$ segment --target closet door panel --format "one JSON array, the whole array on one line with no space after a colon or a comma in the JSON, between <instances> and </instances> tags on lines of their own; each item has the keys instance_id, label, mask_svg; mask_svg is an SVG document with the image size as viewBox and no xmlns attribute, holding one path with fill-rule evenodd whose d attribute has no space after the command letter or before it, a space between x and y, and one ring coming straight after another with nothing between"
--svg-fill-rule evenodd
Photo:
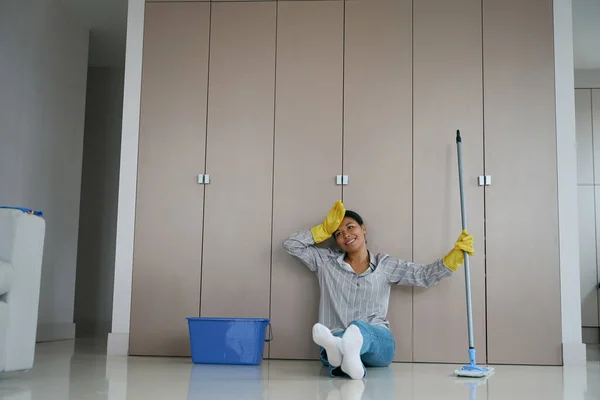
<instances>
[{"instance_id":1,"label":"closet door panel","mask_svg":"<svg viewBox=\"0 0 600 400\"><path fill-rule=\"evenodd\" d=\"M343 187L343 199L346 207L357 211L365 220L369 250L375 253L386 252L397 258L408 260L412 259L412 38L412 1L380 0L357 0L347 2L345 16L344 139L344 174L349 176L349 185ZM392 288L388 316L396 341L396 361L412 361L412 288Z\"/></svg>"},{"instance_id":2,"label":"closet door panel","mask_svg":"<svg viewBox=\"0 0 600 400\"><path fill-rule=\"evenodd\" d=\"M592 118L593 140L594 156L593 154L594 172L594 183L598 185L600 182L600 89L591 89L591 98Z\"/></svg>"},{"instance_id":3,"label":"closet door panel","mask_svg":"<svg viewBox=\"0 0 600 400\"><path fill-rule=\"evenodd\" d=\"M207 172L210 176L210 183L206 185L201 305L201 317L269 318L273 154L276 4L272 2L241 3L216 3L212 5L210 70L208 108L207 151ZM231 258L232 250L237 255Z\"/></svg>"},{"instance_id":4,"label":"closet door panel","mask_svg":"<svg viewBox=\"0 0 600 400\"><path fill-rule=\"evenodd\" d=\"M473 236L476 254L470 258L473 320L478 362L484 362L486 357L484 223L484 189L478 186L478 176L483 174L483 125L481 35L481 2L477 0L463 0L451 2L425 0L414 3L414 255L414 261L421 263L430 263L443 256L453 247L462 230L456 142L456 130L460 129L463 140L463 169L468 231ZM414 288L414 360L421 362L441 362L468 363L468 336L466 312L464 268L462 265L453 276L428 289Z\"/></svg>"},{"instance_id":5,"label":"closet door panel","mask_svg":"<svg viewBox=\"0 0 600 400\"><path fill-rule=\"evenodd\" d=\"M273 3L277 1L275 0L208 0L206 1L219 2L226 2L224 3L231 2L273 2Z\"/></svg>"},{"instance_id":6,"label":"closet door panel","mask_svg":"<svg viewBox=\"0 0 600 400\"><path fill-rule=\"evenodd\" d=\"M147 4L148 3L171 3L190 2L209 2L212 0L145 0Z\"/></svg>"},{"instance_id":7,"label":"closet door panel","mask_svg":"<svg viewBox=\"0 0 600 400\"><path fill-rule=\"evenodd\" d=\"M594 151L592 127L592 93L591 89L575 89L576 128L577 153L578 171L578 184L594 184Z\"/></svg>"},{"instance_id":8,"label":"closet door panel","mask_svg":"<svg viewBox=\"0 0 600 400\"><path fill-rule=\"evenodd\" d=\"M582 304L582 325L585 327L599 327L598 292L598 282L596 232L595 188L592 185L578 186L578 197L580 260L580 284Z\"/></svg>"},{"instance_id":9,"label":"closet door panel","mask_svg":"<svg viewBox=\"0 0 600 400\"><path fill-rule=\"evenodd\" d=\"M342 140L343 21L343 2L320 1L316 2L278 2L277 64L276 95L273 231L271 315L275 340L270 344L270 358L318 359L318 348L312 341L311 329L318 319L319 286L315 274L310 272L303 264L286 253L281 244L294 232L321 223L334 202L341 198L341 187L335 185L335 175L341 174Z\"/></svg>"},{"instance_id":10,"label":"closet door panel","mask_svg":"<svg viewBox=\"0 0 600 400\"><path fill-rule=\"evenodd\" d=\"M490 363L511 363L560 365L562 361L561 350L562 345L561 322L556 154L554 66L552 1L548 0L489 0L483 3L484 30L485 148L486 172L492 176L492 185L486 188L486 238L488 313L488 355Z\"/></svg>"},{"instance_id":11,"label":"closet door panel","mask_svg":"<svg viewBox=\"0 0 600 400\"><path fill-rule=\"evenodd\" d=\"M595 229L595 240L596 262L596 277L595 281L593 281L594 277L590 270L589 275L590 279L594 282L596 292L596 296L598 299L598 323L599 324L595 325L600 327L600 235L598 234L600 231L600 187L596 186L594 188L594 196L595 220L596 224ZM590 316L591 321L592 323L596 321L594 317ZM585 326L585 321L583 321L583 325ZM591 309L594 306L590 306ZM594 297L592 294L592 298Z\"/></svg>"},{"instance_id":12,"label":"closet door panel","mask_svg":"<svg viewBox=\"0 0 600 400\"><path fill-rule=\"evenodd\" d=\"M130 355L189 355L189 341L186 317L198 316L200 299L203 187L196 183L196 175L203 172L205 147L209 19L209 3L154 3L146 5L140 125L137 199L136 209L130 343Z\"/></svg>"}]
</instances>

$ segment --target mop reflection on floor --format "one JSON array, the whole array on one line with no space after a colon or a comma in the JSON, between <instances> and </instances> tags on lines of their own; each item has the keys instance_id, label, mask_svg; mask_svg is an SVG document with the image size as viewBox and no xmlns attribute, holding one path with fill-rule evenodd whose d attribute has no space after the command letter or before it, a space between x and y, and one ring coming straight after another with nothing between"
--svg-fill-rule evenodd
<instances>
[{"instance_id":1,"label":"mop reflection on floor","mask_svg":"<svg viewBox=\"0 0 600 400\"><path fill-rule=\"evenodd\" d=\"M479 378L480 379L474 378L460 378L455 380L456 383L465 386L469 388L469 400L476 400L477 392L478 387L486 384L488 377L484 377L483 379Z\"/></svg>"}]
</instances>

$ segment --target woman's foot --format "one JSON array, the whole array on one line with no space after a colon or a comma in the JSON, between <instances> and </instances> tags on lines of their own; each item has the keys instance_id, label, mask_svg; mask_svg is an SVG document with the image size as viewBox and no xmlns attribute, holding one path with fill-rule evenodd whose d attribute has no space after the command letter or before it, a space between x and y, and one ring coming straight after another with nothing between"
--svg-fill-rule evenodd
<instances>
[{"instance_id":1,"label":"woman's foot","mask_svg":"<svg viewBox=\"0 0 600 400\"><path fill-rule=\"evenodd\" d=\"M341 367L342 371L348 375L353 379L363 379L365 373L363 364L360 357L360 353L363 342L363 337L359 328L355 325L350 325L342 337L342 351L344 355Z\"/></svg>"},{"instance_id":2,"label":"woman's foot","mask_svg":"<svg viewBox=\"0 0 600 400\"><path fill-rule=\"evenodd\" d=\"M324 348L327 354L327 359L330 365L334 367L339 367L342 363L342 339L334 336L328 328L321 324L319 322L313 326L312 334L313 332L313 339L316 344Z\"/></svg>"}]
</instances>

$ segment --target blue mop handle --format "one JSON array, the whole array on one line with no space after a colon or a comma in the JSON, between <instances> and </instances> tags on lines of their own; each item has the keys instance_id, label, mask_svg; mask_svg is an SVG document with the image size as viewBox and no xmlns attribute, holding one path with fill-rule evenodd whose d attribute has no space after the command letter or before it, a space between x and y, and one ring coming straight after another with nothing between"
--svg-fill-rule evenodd
<instances>
[{"instance_id":1,"label":"blue mop handle","mask_svg":"<svg viewBox=\"0 0 600 400\"><path fill-rule=\"evenodd\" d=\"M472 311L471 296L470 274L469 255L465 250L464 255L465 281L466 291L466 299L468 328L469 352L470 360L471 364L475 364L475 351L473 333ZM457 130L456 137L458 160L458 166L460 195L461 209L462 223L462 229L467 231L467 225L465 201L463 179L462 156L462 141L459 130Z\"/></svg>"}]
</instances>

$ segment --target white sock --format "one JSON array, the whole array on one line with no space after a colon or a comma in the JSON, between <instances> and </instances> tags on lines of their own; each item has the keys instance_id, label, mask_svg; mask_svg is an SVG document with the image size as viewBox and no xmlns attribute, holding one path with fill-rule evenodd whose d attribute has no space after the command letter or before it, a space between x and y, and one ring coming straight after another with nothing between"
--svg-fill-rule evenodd
<instances>
[{"instance_id":1,"label":"white sock","mask_svg":"<svg viewBox=\"0 0 600 400\"><path fill-rule=\"evenodd\" d=\"M341 367L343 371L353 379L364 379L364 368L360 357L360 353L363 342L363 338L359 328L355 325L350 325L342 337L342 350L344 355Z\"/></svg>"},{"instance_id":2,"label":"white sock","mask_svg":"<svg viewBox=\"0 0 600 400\"><path fill-rule=\"evenodd\" d=\"M319 322L313 326L313 339L316 344L324 348L327 354L327 359L330 365L334 367L339 367L342 363L342 339L334 336L328 328L321 324Z\"/></svg>"}]
</instances>

